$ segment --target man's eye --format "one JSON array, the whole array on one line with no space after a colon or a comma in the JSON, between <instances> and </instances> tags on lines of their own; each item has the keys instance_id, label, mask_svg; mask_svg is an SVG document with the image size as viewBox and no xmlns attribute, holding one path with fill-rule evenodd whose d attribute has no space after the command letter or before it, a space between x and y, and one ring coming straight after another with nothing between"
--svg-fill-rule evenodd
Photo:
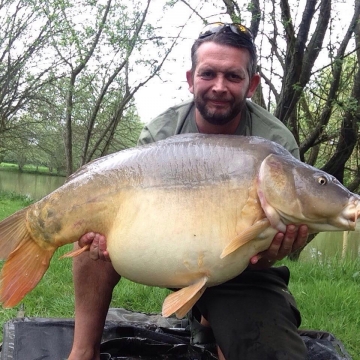
<instances>
[{"instance_id":1,"label":"man's eye","mask_svg":"<svg viewBox=\"0 0 360 360\"><path fill-rule=\"evenodd\" d=\"M228 74L228 76L227 76L229 80L234 81L241 81L242 79L242 77L240 75L236 74Z\"/></svg>"},{"instance_id":2,"label":"man's eye","mask_svg":"<svg viewBox=\"0 0 360 360\"><path fill-rule=\"evenodd\" d=\"M213 77L213 72L209 71L204 71L206 72L203 72L200 74L201 78L205 79L209 79Z\"/></svg>"}]
</instances>

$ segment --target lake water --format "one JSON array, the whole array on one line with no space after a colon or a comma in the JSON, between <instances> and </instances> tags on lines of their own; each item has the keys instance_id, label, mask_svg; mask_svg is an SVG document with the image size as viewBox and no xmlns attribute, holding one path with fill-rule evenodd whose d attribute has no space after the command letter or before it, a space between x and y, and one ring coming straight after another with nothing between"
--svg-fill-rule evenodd
<instances>
[{"instance_id":1,"label":"lake water","mask_svg":"<svg viewBox=\"0 0 360 360\"><path fill-rule=\"evenodd\" d=\"M38 200L64 184L65 180L65 177L51 176L47 175L43 175L24 173L13 172L7 171L0 171L0 190L25 195L35 200Z\"/></svg>"},{"instance_id":2,"label":"lake water","mask_svg":"<svg viewBox=\"0 0 360 360\"><path fill-rule=\"evenodd\" d=\"M309 243L301 253L300 259L305 260L310 260L323 261L327 258L331 258L336 256L340 258L345 258L354 260L360 257L360 231L345 232L337 232L319 233L312 242Z\"/></svg>"},{"instance_id":3,"label":"lake water","mask_svg":"<svg viewBox=\"0 0 360 360\"><path fill-rule=\"evenodd\" d=\"M340 256L346 257L353 259L360 257L360 231L346 233L342 232L320 233L303 251L300 258L304 260L309 260L322 261L329 257ZM33 199L38 200L62 185L65 181L64 177L11 172L4 171L0 171L0 190L18 193L29 196Z\"/></svg>"}]
</instances>

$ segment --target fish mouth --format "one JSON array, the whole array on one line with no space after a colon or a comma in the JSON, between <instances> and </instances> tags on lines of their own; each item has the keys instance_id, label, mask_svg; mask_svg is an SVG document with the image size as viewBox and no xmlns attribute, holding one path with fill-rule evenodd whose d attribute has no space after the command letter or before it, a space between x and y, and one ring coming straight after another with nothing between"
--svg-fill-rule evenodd
<instances>
[{"instance_id":1,"label":"fish mouth","mask_svg":"<svg viewBox=\"0 0 360 360\"><path fill-rule=\"evenodd\" d=\"M348 205L346 206L336 222L340 225L344 226L345 229L350 230L355 230L356 226L357 226L357 222L360 216L360 197L358 196L352 196L349 200Z\"/></svg>"},{"instance_id":2,"label":"fish mouth","mask_svg":"<svg viewBox=\"0 0 360 360\"><path fill-rule=\"evenodd\" d=\"M360 230L360 221L358 221L360 217L360 197L356 195L352 195L349 199L340 212L335 216L328 218L324 218L323 221L319 221L319 218L310 219L305 217L303 223L307 225L309 229L309 233L316 233L320 231L352 231L358 229ZM289 220L285 223L295 223L290 219L286 219ZM302 221L297 221L299 225Z\"/></svg>"}]
</instances>

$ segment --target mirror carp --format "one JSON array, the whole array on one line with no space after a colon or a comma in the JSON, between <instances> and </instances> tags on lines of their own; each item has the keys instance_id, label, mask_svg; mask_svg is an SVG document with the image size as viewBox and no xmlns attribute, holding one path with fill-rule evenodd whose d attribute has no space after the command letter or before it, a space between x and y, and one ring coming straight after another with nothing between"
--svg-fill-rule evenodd
<instances>
[{"instance_id":1,"label":"mirror carp","mask_svg":"<svg viewBox=\"0 0 360 360\"><path fill-rule=\"evenodd\" d=\"M297 160L280 145L262 138L226 135L186 134L174 136L151 144L124 150L92 161L70 176L65 184L44 198L0 222L0 257L6 260L1 273L0 300L5 307L15 306L42 278L56 249L62 245L77 242L82 235L90 231L105 234L107 241L107 248L114 268L121 276L146 285L178 289L165 299L162 312L165 317L173 313L182 318L200 297L207 287L217 285L238 276L248 265L251 257L269 247L275 234L285 230L287 224L306 224L310 232L354 230L360 210L360 197L350 192L332 176ZM84 248L69 255L78 255Z\"/></svg>"}]
</instances>

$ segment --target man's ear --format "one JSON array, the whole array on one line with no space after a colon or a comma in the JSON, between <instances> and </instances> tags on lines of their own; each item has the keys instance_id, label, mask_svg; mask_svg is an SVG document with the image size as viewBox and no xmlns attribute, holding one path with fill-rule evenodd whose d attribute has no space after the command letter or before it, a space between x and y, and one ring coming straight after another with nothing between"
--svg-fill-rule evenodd
<instances>
[{"instance_id":1,"label":"man's ear","mask_svg":"<svg viewBox=\"0 0 360 360\"><path fill-rule=\"evenodd\" d=\"M188 70L186 73L186 76L187 82L189 86L189 90L193 95L194 93L194 81L193 74L192 70Z\"/></svg>"},{"instance_id":2,"label":"man's ear","mask_svg":"<svg viewBox=\"0 0 360 360\"><path fill-rule=\"evenodd\" d=\"M249 89L248 88L247 98L251 98L254 94L258 85L259 85L261 78L259 74L255 74L250 80Z\"/></svg>"}]
</instances>

